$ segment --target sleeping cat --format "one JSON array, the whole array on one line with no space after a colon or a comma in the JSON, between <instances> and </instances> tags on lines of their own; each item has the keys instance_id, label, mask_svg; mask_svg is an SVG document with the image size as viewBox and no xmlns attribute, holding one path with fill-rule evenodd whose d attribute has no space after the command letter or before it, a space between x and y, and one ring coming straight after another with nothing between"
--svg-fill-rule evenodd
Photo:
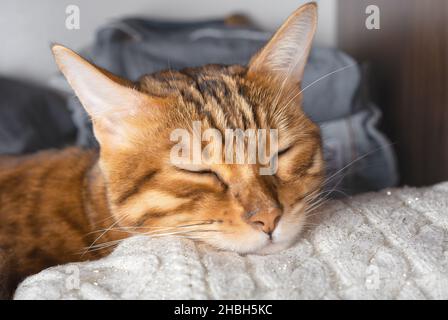
<instances>
[{"instance_id":1,"label":"sleeping cat","mask_svg":"<svg viewBox=\"0 0 448 320\"><path fill-rule=\"evenodd\" d=\"M120 78L88 62L72 51L60 45L52 47L57 64L92 119L95 136L100 145L100 151L71 148L61 151L45 151L34 155L18 157L2 157L0 161L0 269L0 275L9 275L6 281L14 286L24 277L56 264L98 258L108 253L111 246L124 238L134 234L163 235L177 235L201 241L221 249L245 253L269 253L286 248L294 242L303 226L306 214L323 181L324 171L319 128L302 113L300 84L317 24L317 5L309 2L291 15L262 50L252 58L248 66L209 65L177 71L164 71L144 76L136 84ZM260 164L201 163L193 165L179 166L169 160L173 144L170 135L177 128L190 130L194 121L199 121L203 128L213 128L222 132L226 129L278 129L278 170L272 175L259 175Z\"/></svg>"}]
</instances>

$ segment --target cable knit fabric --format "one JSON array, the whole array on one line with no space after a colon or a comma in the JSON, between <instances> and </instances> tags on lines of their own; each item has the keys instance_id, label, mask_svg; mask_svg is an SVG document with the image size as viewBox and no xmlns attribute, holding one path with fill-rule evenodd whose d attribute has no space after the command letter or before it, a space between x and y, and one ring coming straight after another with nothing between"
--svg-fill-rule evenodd
<instances>
[{"instance_id":1,"label":"cable knit fabric","mask_svg":"<svg viewBox=\"0 0 448 320\"><path fill-rule=\"evenodd\" d=\"M101 260L53 267L26 279L21 284L15 294L15 299L448 299L448 182L430 188L420 189L407 188L368 194L327 203L309 224L300 241L293 247L280 253L266 256L250 255L241 255L231 252L218 251L206 245L179 238L154 238L138 237L130 238L120 244L111 255Z\"/></svg>"}]
</instances>

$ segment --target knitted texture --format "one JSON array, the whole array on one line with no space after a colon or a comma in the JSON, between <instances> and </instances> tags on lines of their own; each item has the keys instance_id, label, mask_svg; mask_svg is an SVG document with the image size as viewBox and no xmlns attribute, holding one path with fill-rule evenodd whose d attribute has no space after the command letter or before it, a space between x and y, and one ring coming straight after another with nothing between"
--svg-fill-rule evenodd
<instances>
[{"instance_id":1,"label":"knitted texture","mask_svg":"<svg viewBox=\"0 0 448 320\"><path fill-rule=\"evenodd\" d=\"M111 255L100 260L53 267L24 280L14 295L16 299L448 299L448 182L430 188L420 189L407 188L366 194L352 198L331 201L321 208L297 244L288 250L269 256L245 255L215 250L206 245L179 238L159 238L133 237L122 242Z\"/></svg>"}]
</instances>

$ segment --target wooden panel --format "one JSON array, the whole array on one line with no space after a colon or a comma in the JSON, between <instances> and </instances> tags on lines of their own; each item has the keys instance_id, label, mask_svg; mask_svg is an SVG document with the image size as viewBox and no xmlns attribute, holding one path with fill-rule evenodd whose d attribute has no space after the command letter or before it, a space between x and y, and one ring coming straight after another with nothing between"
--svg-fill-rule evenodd
<instances>
[{"instance_id":1,"label":"wooden panel","mask_svg":"<svg viewBox=\"0 0 448 320\"><path fill-rule=\"evenodd\" d=\"M360 61L369 65L369 83L374 101L380 106L384 113L384 130L394 143L397 152L403 184L420 186L448 180L448 7L448 1L444 0L367 0L339 0L338 15L338 34L339 46ZM379 5L381 16L381 30L369 30L365 27L366 7L371 4Z\"/></svg>"}]
</instances>

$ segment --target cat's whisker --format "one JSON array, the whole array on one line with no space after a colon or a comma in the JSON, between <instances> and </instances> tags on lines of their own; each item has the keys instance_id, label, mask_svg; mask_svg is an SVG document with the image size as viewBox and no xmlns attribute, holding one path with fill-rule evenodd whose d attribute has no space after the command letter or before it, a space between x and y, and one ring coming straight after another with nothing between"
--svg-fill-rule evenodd
<instances>
[{"instance_id":1,"label":"cat's whisker","mask_svg":"<svg viewBox=\"0 0 448 320\"><path fill-rule=\"evenodd\" d=\"M341 193L345 195L347 195L347 194L343 192L336 189L343 180L344 177L341 177L339 180L331 189L327 190L323 190L317 193L310 198L305 199L305 202L309 204L307 205L313 205L315 200L319 201L324 195L324 198L328 198L331 197L332 194L337 193Z\"/></svg>"},{"instance_id":2,"label":"cat's whisker","mask_svg":"<svg viewBox=\"0 0 448 320\"><path fill-rule=\"evenodd\" d=\"M219 232L218 230L204 229L196 229L199 227L213 224L216 221L210 220L196 220L197 223L192 223L176 226L163 227L159 226L155 227L133 226L127 227L110 227L106 229L102 229L103 233L112 231L125 233L131 235L143 235L153 237L158 237L179 235L180 236L187 237L193 233L202 233ZM115 245L119 244L123 239L112 241L96 244L94 243L89 247L85 250L83 254L90 252L108 248ZM151 230L147 232L142 232L142 230ZM136 231L135 229L139 230L141 231ZM204 235L202 238L205 239Z\"/></svg>"},{"instance_id":3,"label":"cat's whisker","mask_svg":"<svg viewBox=\"0 0 448 320\"><path fill-rule=\"evenodd\" d=\"M353 165L358 162L362 160L376 152L392 145L392 143L390 143L385 146L379 147L375 149L365 153L364 155L359 156L340 169L338 170L329 177L324 180L324 184L328 183L330 181L336 177L339 174Z\"/></svg>"},{"instance_id":4,"label":"cat's whisker","mask_svg":"<svg viewBox=\"0 0 448 320\"><path fill-rule=\"evenodd\" d=\"M342 172L347 169L351 166L373 153L382 149L378 148L371 151L353 160L348 164L333 174L329 177L323 182L323 186L329 183L334 179L340 174L343 174L340 179L335 185L332 189L321 192L315 195L311 200L307 199L310 204L306 211L310 211L308 212L314 211L319 208L328 201L330 196L335 192L343 194L345 196L349 196L345 192L336 189L342 181L345 176L348 172ZM319 200L323 198L319 198L326 193L326 196L321 200Z\"/></svg>"},{"instance_id":5,"label":"cat's whisker","mask_svg":"<svg viewBox=\"0 0 448 320\"><path fill-rule=\"evenodd\" d=\"M214 232L215 230L184 230L180 231L177 231L161 233L145 233L141 234L144 235L154 237L163 237L175 235L179 235L184 237L188 237L189 234L197 232L199 233L202 232Z\"/></svg>"},{"instance_id":6,"label":"cat's whisker","mask_svg":"<svg viewBox=\"0 0 448 320\"><path fill-rule=\"evenodd\" d=\"M116 226L119 222L123 220L129 216L129 214L124 214L123 216L118 219L108 228L104 231L94 240L90 246L86 251L86 252L81 255L84 256L84 254L88 252L90 248L96 244L106 233L110 231L110 229Z\"/></svg>"},{"instance_id":7,"label":"cat's whisker","mask_svg":"<svg viewBox=\"0 0 448 320\"><path fill-rule=\"evenodd\" d=\"M138 233L139 232L135 230L165 230L173 228L174 227L140 227L134 226L136 227L130 226L132 227L117 227L111 228L101 229L94 231L90 232L89 234L104 232L104 231L109 232L115 231L116 232L130 232L128 233L134 232Z\"/></svg>"},{"instance_id":8,"label":"cat's whisker","mask_svg":"<svg viewBox=\"0 0 448 320\"><path fill-rule=\"evenodd\" d=\"M92 249L104 249L116 244L117 244L124 240L122 239L120 240L116 240L95 245L90 248L87 248L89 253Z\"/></svg>"},{"instance_id":9,"label":"cat's whisker","mask_svg":"<svg viewBox=\"0 0 448 320\"><path fill-rule=\"evenodd\" d=\"M89 247L85 249L82 254L88 253L105 249L109 248L113 246L117 245L125 239L121 239L119 240L115 240L106 242L92 246Z\"/></svg>"},{"instance_id":10,"label":"cat's whisker","mask_svg":"<svg viewBox=\"0 0 448 320\"><path fill-rule=\"evenodd\" d=\"M314 223L304 223L302 227L304 228L317 227L321 225L322 224Z\"/></svg>"},{"instance_id":11,"label":"cat's whisker","mask_svg":"<svg viewBox=\"0 0 448 320\"><path fill-rule=\"evenodd\" d=\"M305 212L310 212L320 207L324 204L331 200L330 195L335 191L333 190L329 190L331 191L325 193L327 194L323 197L320 196L322 195L316 196L316 198L312 200L315 202L311 202L307 209L306 208Z\"/></svg>"},{"instance_id":12,"label":"cat's whisker","mask_svg":"<svg viewBox=\"0 0 448 320\"><path fill-rule=\"evenodd\" d=\"M303 88L288 101L284 107L285 108L289 106L289 104L301 94L308 89L316 84L330 76L345 70L356 65L356 64L357 63L345 66L333 71L326 74L312 82L310 84Z\"/></svg>"},{"instance_id":13,"label":"cat's whisker","mask_svg":"<svg viewBox=\"0 0 448 320\"><path fill-rule=\"evenodd\" d=\"M321 213L316 210L326 204L331 199L328 199L310 209L305 212L307 218L310 218L320 214Z\"/></svg>"},{"instance_id":14,"label":"cat's whisker","mask_svg":"<svg viewBox=\"0 0 448 320\"><path fill-rule=\"evenodd\" d=\"M137 233L140 235L148 236L153 237L157 237L176 236L180 238L185 238L185 237L188 233L197 232L213 232L216 230L190 230L192 231L170 232L166 232L162 233L158 232L150 233ZM125 239L118 239L120 240L115 240L102 243L90 246L91 247L87 248L87 252L99 251L100 250L109 248L113 246L117 245L123 241ZM194 236L198 238L201 236ZM218 232L217 229L216 232ZM201 237L204 238L206 237Z\"/></svg>"},{"instance_id":15,"label":"cat's whisker","mask_svg":"<svg viewBox=\"0 0 448 320\"><path fill-rule=\"evenodd\" d=\"M320 207L321 207L321 203L326 203L329 199L332 194L336 192L344 195L345 196L349 196L345 192L336 189L343 180L343 178L349 173L343 171L346 170L356 163L370 155L375 152L382 149L378 148L358 157L325 179L320 187L324 187L330 183L336 178L340 176L339 180L332 189L320 191L319 189L313 191L304 198L304 202L308 203L308 208L305 210L313 211ZM322 199L322 195L326 195L323 197Z\"/></svg>"},{"instance_id":16,"label":"cat's whisker","mask_svg":"<svg viewBox=\"0 0 448 320\"><path fill-rule=\"evenodd\" d=\"M326 74L312 82L308 85L303 88L302 88L300 93L302 93L316 84L321 81L335 74L343 71L347 69L357 65L357 63L352 63L354 64L347 65Z\"/></svg>"},{"instance_id":17,"label":"cat's whisker","mask_svg":"<svg viewBox=\"0 0 448 320\"><path fill-rule=\"evenodd\" d=\"M314 216L308 214L316 210L321 207L331 200L330 195L336 190L330 190L324 198L319 198L307 208L305 210L305 214L309 217ZM317 212L316 214L318 214Z\"/></svg>"},{"instance_id":18,"label":"cat's whisker","mask_svg":"<svg viewBox=\"0 0 448 320\"><path fill-rule=\"evenodd\" d=\"M305 214L306 218L309 218L315 215L310 215L311 212L315 211L332 199L329 197L335 192L340 192L340 191L336 189L343 179L343 176L336 184L332 189L328 190L323 190L317 189L311 192L306 196L305 197L303 201L308 205L305 209L303 214Z\"/></svg>"},{"instance_id":19,"label":"cat's whisker","mask_svg":"<svg viewBox=\"0 0 448 320\"><path fill-rule=\"evenodd\" d=\"M89 234L97 233L107 231L105 232L116 231L121 231L123 232L129 230L165 230L175 228L183 228L187 227L205 225L209 225L214 223L217 221L209 220L192 220L189 222L198 222L196 223L191 223L183 225L163 226L126 226L110 227L105 229L101 229L90 232Z\"/></svg>"}]
</instances>

